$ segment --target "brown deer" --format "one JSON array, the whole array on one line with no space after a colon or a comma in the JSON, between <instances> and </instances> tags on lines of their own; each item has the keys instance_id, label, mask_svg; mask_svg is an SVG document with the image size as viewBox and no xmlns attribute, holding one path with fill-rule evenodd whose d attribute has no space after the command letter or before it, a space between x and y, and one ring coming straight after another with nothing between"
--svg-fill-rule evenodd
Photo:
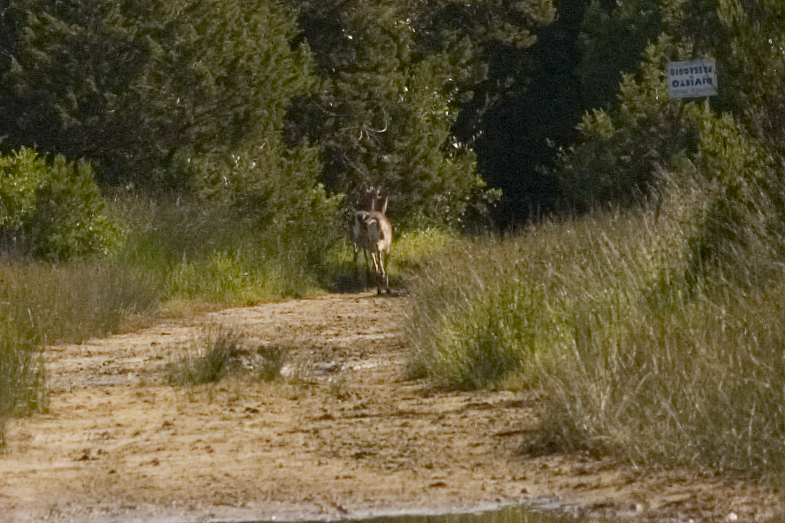
<instances>
[{"instance_id":1,"label":"brown deer","mask_svg":"<svg viewBox=\"0 0 785 523\"><path fill-rule=\"evenodd\" d=\"M367 245L365 228L362 220L360 217L360 212L366 212L362 210L355 211L351 232L351 238L354 248L354 259L355 279L359 281L358 266L358 253L361 249L365 260L366 276L366 284L370 283L370 265L369 254L366 245ZM376 210L378 196L376 190L373 186L368 186L365 192L369 202L368 206L371 212Z\"/></svg>"},{"instance_id":2,"label":"brown deer","mask_svg":"<svg viewBox=\"0 0 785 523\"><path fill-rule=\"evenodd\" d=\"M377 289L377 293L381 294L383 289L390 294L387 266L392 240L392 226L386 215L389 194L382 187L372 188L368 190L371 194L370 211L360 210L355 212L354 223L352 231L354 243L365 251L366 261L369 255L374 264L374 275Z\"/></svg>"}]
</instances>

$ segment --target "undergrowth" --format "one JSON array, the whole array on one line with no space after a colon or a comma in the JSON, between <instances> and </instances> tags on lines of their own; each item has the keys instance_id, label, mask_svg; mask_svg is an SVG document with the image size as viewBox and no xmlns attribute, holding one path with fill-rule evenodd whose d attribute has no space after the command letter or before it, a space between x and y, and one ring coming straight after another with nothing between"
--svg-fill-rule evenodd
<instances>
[{"instance_id":1,"label":"undergrowth","mask_svg":"<svg viewBox=\"0 0 785 523\"><path fill-rule=\"evenodd\" d=\"M314 242L308 235L284 234L280 230L262 228L225 207L201 205L194 202L173 200L168 202L126 198L116 200L112 207L129 229L129 236L124 248L116 255L117 263L132 268L150 279L167 300L179 299L240 304L318 293L323 287L318 270L336 240L331 224L326 224L321 238Z\"/></svg>"}]
</instances>

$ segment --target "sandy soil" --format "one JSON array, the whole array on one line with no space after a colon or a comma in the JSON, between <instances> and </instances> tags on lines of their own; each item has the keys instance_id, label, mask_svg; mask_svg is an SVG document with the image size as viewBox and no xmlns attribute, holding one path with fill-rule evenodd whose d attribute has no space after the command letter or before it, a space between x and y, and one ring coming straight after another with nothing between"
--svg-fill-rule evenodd
<instances>
[{"instance_id":1,"label":"sandy soil","mask_svg":"<svg viewBox=\"0 0 785 523\"><path fill-rule=\"evenodd\" d=\"M401 337L407 298L355 293L224 310L182 320L170 320L140 332L47 349L46 356L52 392L51 412L9 422L8 444L0 456L0 521L185 521L358 516L390 512L471 508L525 500L538 506L594 515L636 516L639 520L762 521L781 508L782 495L762 485L675 469L639 469L581 455L522 456L519 451L535 422L534 398L526 393L497 392L446 393L431 391L426 382L404 380L406 348ZM283 376L272 382L254 380L242 372L209 386L182 388L167 385L165 368L198 339L206 323L240 328L256 347L280 346L289 354Z\"/></svg>"}]
</instances>

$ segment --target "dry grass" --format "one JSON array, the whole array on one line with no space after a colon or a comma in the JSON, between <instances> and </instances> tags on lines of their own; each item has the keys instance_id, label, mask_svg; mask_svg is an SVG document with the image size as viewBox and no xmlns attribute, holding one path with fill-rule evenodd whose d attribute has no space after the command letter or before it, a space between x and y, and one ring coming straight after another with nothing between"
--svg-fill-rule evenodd
<instances>
[{"instance_id":1,"label":"dry grass","mask_svg":"<svg viewBox=\"0 0 785 523\"><path fill-rule=\"evenodd\" d=\"M442 387L461 388L496 386L535 387L543 398L541 435L529 451L582 449L614 454L635 463L658 462L704 465L757 477L777 476L785 470L785 309L785 282L768 277L765 285L749 285L749 278L732 278L727 271L748 268L762 257L732 245L734 265L695 269L694 238L702 208L701 196L690 193L670 203L670 216L658 221L648 212L609 213L537 226L506 242L471 241L432 261L411 285L414 304L406 332L413 350L410 367L412 375L430 377ZM767 253L767 264L776 254Z\"/></svg>"},{"instance_id":2,"label":"dry grass","mask_svg":"<svg viewBox=\"0 0 785 523\"><path fill-rule=\"evenodd\" d=\"M48 405L44 369L41 359L41 350L45 344L59 341L78 342L88 337L104 335L118 330L124 318L130 313L148 313L157 306L156 293L145 280L122 268L98 262L57 265L27 262L1 262L0 267L0 441L2 441L2 420L9 416L45 410Z\"/></svg>"},{"instance_id":3,"label":"dry grass","mask_svg":"<svg viewBox=\"0 0 785 523\"><path fill-rule=\"evenodd\" d=\"M232 328L226 328L219 325L208 325L202 329L202 335L189 346L184 355L166 367L169 384L180 386L202 385L217 382L230 374L245 374L253 381L272 381L279 377L288 352L282 347L260 345L250 340L246 334L240 330Z\"/></svg>"}]
</instances>

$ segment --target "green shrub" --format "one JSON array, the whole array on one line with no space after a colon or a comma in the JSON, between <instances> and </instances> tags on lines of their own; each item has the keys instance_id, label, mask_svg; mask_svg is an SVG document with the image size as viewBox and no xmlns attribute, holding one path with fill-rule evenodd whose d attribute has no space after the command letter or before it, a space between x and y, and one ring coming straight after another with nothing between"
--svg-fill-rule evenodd
<instances>
[{"instance_id":1,"label":"green shrub","mask_svg":"<svg viewBox=\"0 0 785 523\"><path fill-rule=\"evenodd\" d=\"M510 379L529 386L536 382L544 367L570 344L569 322L570 315L569 298L564 293L565 282L578 278L586 266L575 264L599 239L583 235L590 227L577 225L571 234L567 225L555 223L526 230L527 242L519 239L500 243L487 240L467 240L455 242L420 268L409 286L413 305L406 327L407 340L412 349L408 373L413 377L429 377L439 386L450 388L469 388L498 385ZM600 270L609 271L613 267L603 263ZM590 297L598 292L591 289Z\"/></svg>"},{"instance_id":2,"label":"green shrub","mask_svg":"<svg viewBox=\"0 0 785 523\"><path fill-rule=\"evenodd\" d=\"M127 224L129 231L128 240L115 257L118 264L132 268L153 281L165 299L188 299L234 303L249 303L261 300L314 293L329 285L327 269L340 238L337 223L337 199L327 199L317 186L305 195L301 201L279 215L261 216L263 210L243 212L247 203L234 205L226 202L194 199L150 200L128 197L117 198L113 203L113 210ZM286 192L282 184L278 190Z\"/></svg>"},{"instance_id":3,"label":"green shrub","mask_svg":"<svg viewBox=\"0 0 785 523\"><path fill-rule=\"evenodd\" d=\"M50 164L30 149L23 148L8 156L0 158L0 247L16 254L23 254L43 259L61 261L92 254L104 254L118 246L121 238L120 228L107 217L98 187L95 183L91 166L85 162L69 163L64 157L57 155Z\"/></svg>"}]
</instances>

